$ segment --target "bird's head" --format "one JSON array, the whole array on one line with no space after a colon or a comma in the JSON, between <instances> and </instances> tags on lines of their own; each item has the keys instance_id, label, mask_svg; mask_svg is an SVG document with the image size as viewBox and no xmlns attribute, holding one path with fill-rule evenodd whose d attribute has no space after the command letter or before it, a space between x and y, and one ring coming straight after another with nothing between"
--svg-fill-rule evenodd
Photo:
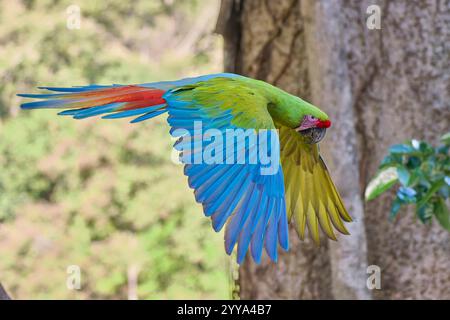
<instances>
[{"instance_id":1,"label":"bird's head","mask_svg":"<svg viewBox=\"0 0 450 320\"><path fill-rule=\"evenodd\" d=\"M298 97L290 95L282 92L282 99L276 104L269 104L268 110L274 120L281 125L296 130L303 139L304 143L313 144L320 142L325 135L326 131L331 125L328 115L320 109L312 104Z\"/></svg>"},{"instance_id":2,"label":"bird's head","mask_svg":"<svg viewBox=\"0 0 450 320\"><path fill-rule=\"evenodd\" d=\"M303 117L300 124L295 130L301 134L304 139L306 143L313 144L320 142L325 135L327 127L328 129L331 125L331 122L325 114L322 111L320 114L314 113L316 114L308 114Z\"/></svg>"}]
</instances>

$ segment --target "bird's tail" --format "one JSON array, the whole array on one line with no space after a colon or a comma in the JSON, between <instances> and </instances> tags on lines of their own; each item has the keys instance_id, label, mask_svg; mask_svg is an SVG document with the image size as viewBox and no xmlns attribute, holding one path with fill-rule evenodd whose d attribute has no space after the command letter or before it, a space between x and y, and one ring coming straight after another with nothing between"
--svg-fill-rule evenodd
<instances>
[{"instance_id":1,"label":"bird's tail","mask_svg":"<svg viewBox=\"0 0 450 320\"><path fill-rule=\"evenodd\" d=\"M40 101L28 102L21 105L21 109L35 109L48 108L67 109L57 114L71 116L76 119L81 119L103 114L103 118L110 119L137 116L130 122L139 122L159 115L167 111L166 101L163 97L165 90L149 87L137 85L118 85L106 86L92 85L88 86L63 88L55 87L40 87L40 89L45 89L54 92L47 94L18 94L18 96L27 98L40 99Z\"/></svg>"}]
</instances>

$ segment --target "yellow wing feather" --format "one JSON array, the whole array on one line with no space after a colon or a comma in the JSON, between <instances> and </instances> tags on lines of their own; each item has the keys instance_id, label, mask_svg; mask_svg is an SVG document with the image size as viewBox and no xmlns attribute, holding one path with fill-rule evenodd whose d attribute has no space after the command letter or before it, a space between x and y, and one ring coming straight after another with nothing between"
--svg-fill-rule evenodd
<instances>
[{"instance_id":1,"label":"yellow wing feather","mask_svg":"<svg viewBox=\"0 0 450 320\"><path fill-rule=\"evenodd\" d=\"M349 234L343 222L351 222L352 218L347 212L325 165L319 154L317 145L310 145L303 142L302 138L295 130L282 126L280 129L281 162L285 179L285 188L286 202L289 220L294 220L299 237L303 240L305 235L305 226L307 225L310 236L316 244L320 244L319 227L327 237L336 241L335 229L344 234Z\"/></svg>"}]
</instances>

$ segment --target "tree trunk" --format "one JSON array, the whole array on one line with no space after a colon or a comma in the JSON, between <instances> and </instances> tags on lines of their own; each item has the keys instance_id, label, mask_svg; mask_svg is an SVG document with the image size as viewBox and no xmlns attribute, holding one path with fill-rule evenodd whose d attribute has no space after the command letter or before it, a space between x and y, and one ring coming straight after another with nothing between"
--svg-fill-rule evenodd
<instances>
[{"instance_id":1,"label":"tree trunk","mask_svg":"<svg viewBox=\"0 0 450 320\"><path fill-rule=\"evenodd\" d=\"M3 287L1 283L0 284L0 300L9 300L11 299Z\"/></svg>"},{"instance_id":2,"label":"tree trunk","mask_svg":"<svg viewBox=\"0 0 450 320\"><path fill-rule=\"evenodd\" d=\"M321 107L330 115L333 125L320 147L333 177L355 222L349 225L351 234L317 248L308 240L301 243L291 229L291 247L288 253L281 254L279 264L273 264L266 261L257 266L248 258L239 271L240 297L245 299L278 298L301 299L343 299L450 298L450 235L438 226L427 227L414 220L412 212L406 212L395 225L387 219L392 198L388 195L369 203L363 203L364 188L390 145L410 138L427 139L434 142L449 126L450 117L449 102L449 28L444 25L449 16L448 1L422 1L398 0L394 1L356 0L284 0L276 1L248 0L223 0L217 30L225 37L225 69L272 83ZM381 290L369 291L366 286L368 265L378 265L381 270ZM368 5L377 4L381 9L381 29L369 30L366 24Z\"/></svg>"}]
</instances>

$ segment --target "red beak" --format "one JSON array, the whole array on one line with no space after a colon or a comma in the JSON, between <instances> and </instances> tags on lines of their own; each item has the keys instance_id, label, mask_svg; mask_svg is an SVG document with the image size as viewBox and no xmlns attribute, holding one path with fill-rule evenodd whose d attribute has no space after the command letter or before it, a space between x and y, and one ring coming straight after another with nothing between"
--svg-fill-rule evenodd
<instances>
[{"instance_id":1,"label":"red beak","mask_svg":"<svg viewBox=\"0 0 450 320\"><path fill-rule=\"evenodd\" d=\"M318 128L329 128L331 125L331 121L329 120L318 120L317 125Z\"/></svg>"}]
</instances>

